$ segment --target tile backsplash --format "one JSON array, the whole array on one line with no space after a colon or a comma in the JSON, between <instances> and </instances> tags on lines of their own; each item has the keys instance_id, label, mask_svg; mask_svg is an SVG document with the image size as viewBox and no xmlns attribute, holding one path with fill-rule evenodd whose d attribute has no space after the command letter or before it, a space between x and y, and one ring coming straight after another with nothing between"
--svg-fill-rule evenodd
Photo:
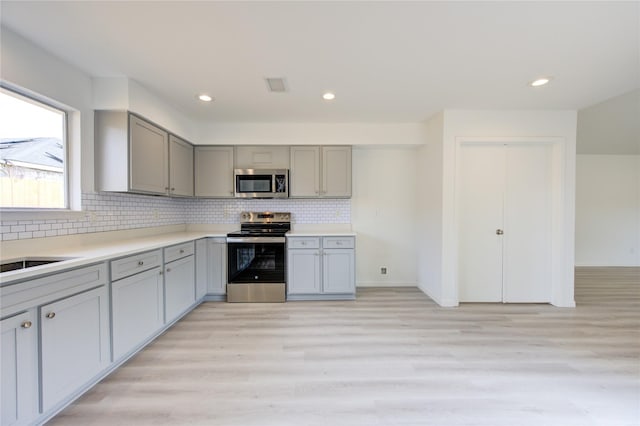
<instances>
[{"instance_id":1,"label":"tile backsplash","mask_svg":"<svg viewBox=\"0 0 640 426\"><path fill-rule=\"evenodd\" d=\"M8 220L0 219L0 236L3 241L121 230L179 224L228 224L239 223L239 214L243 211L291 211L293 223L310 224L351 223L351 203L349 199L296 199L274 200L214 199L184 199L113 193L87 193L82 196L83 215L71 219L31 220Z\"/></svg>"}]
</instances>

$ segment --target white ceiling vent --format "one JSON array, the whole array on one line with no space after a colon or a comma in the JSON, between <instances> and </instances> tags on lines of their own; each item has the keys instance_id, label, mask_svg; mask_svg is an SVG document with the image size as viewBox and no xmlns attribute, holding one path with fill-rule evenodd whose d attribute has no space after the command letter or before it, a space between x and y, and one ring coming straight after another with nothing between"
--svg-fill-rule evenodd
<instances>
[{"instance_id":1,"label":"white ceiling vent","mask_svg":"<svg viewBox=\"0 0 640 426\"><path fill-rule=\"evenodd\" d=\"M265 78L268 87L270 92L276 92L280 93L288 91L287 90L285 83L284 78Z\"/></svg>"}]
</instances>

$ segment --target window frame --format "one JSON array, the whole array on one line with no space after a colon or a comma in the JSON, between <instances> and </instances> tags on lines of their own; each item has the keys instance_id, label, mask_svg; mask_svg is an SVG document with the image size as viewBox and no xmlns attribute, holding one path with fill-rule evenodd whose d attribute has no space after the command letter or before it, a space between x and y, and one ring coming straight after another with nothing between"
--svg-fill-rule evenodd
<instances>
[{"instance_id":1,"label":"window frame","mask_svg":"<svg viewBox=\"0 0 640 426\"><path fill-rule=\"evenodd\" d=\"M72 111L67 107L59 103L37 94L5 83L4 81L0 81L0 91L24 101L54 112L62 113L63 117L62 135L63 155L63 207L13 207L0 205L0 212L5 219L10 219L11 213L34 213L37 219L38 214L63 213L76 211L71 209L71 165L69 161L70 142L69 123ZM21 217L24 219L31 219L27 217Z\"/></svg>"}]
</instances>

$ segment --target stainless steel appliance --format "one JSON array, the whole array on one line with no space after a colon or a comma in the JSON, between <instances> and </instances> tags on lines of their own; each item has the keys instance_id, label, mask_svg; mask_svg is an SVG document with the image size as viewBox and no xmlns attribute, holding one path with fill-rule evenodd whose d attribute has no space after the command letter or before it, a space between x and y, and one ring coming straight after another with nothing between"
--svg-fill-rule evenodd
<instances>
[{"instance_id":1,"label":"stainless steel appliance","mask_svg":"<svg viewBox=\"0 0 640 426\"><path fill-rule=\"evenodd\" d=\"M286 243L285 234L291 229L290 212L242 212L241 217L241 230L227 234L228 271L227 290L227 302L284 302L286 298Z\"/></svg>"},{"instance_id":2,"label":"stainless steel appliance","mask_svg":"<svg viewBox=\"0 0 640 426\"><path fill-rule=\"evenodd\" d=\"M235 197L246 198L287 198L289 193L288 184L289 171L286 169L235 169L234 172Z\"/></svg>"}]
</instances>

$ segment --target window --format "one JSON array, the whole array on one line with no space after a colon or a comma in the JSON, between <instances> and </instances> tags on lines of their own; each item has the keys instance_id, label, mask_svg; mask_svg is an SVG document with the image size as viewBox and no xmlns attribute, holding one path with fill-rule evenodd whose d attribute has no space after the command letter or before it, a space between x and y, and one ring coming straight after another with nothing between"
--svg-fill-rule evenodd
<instances>
[{"instance_id":1,"label":"window","mask_svg":"<svg viewBox=\"0 0 640 426\"><path fill-rule=\"evenodd\" d=\"M67 114L63 110L4 88L0 88L0 208L8 208L63 209L68 207L67 187L66 140Z\"/></svg>"}]
</instances>

